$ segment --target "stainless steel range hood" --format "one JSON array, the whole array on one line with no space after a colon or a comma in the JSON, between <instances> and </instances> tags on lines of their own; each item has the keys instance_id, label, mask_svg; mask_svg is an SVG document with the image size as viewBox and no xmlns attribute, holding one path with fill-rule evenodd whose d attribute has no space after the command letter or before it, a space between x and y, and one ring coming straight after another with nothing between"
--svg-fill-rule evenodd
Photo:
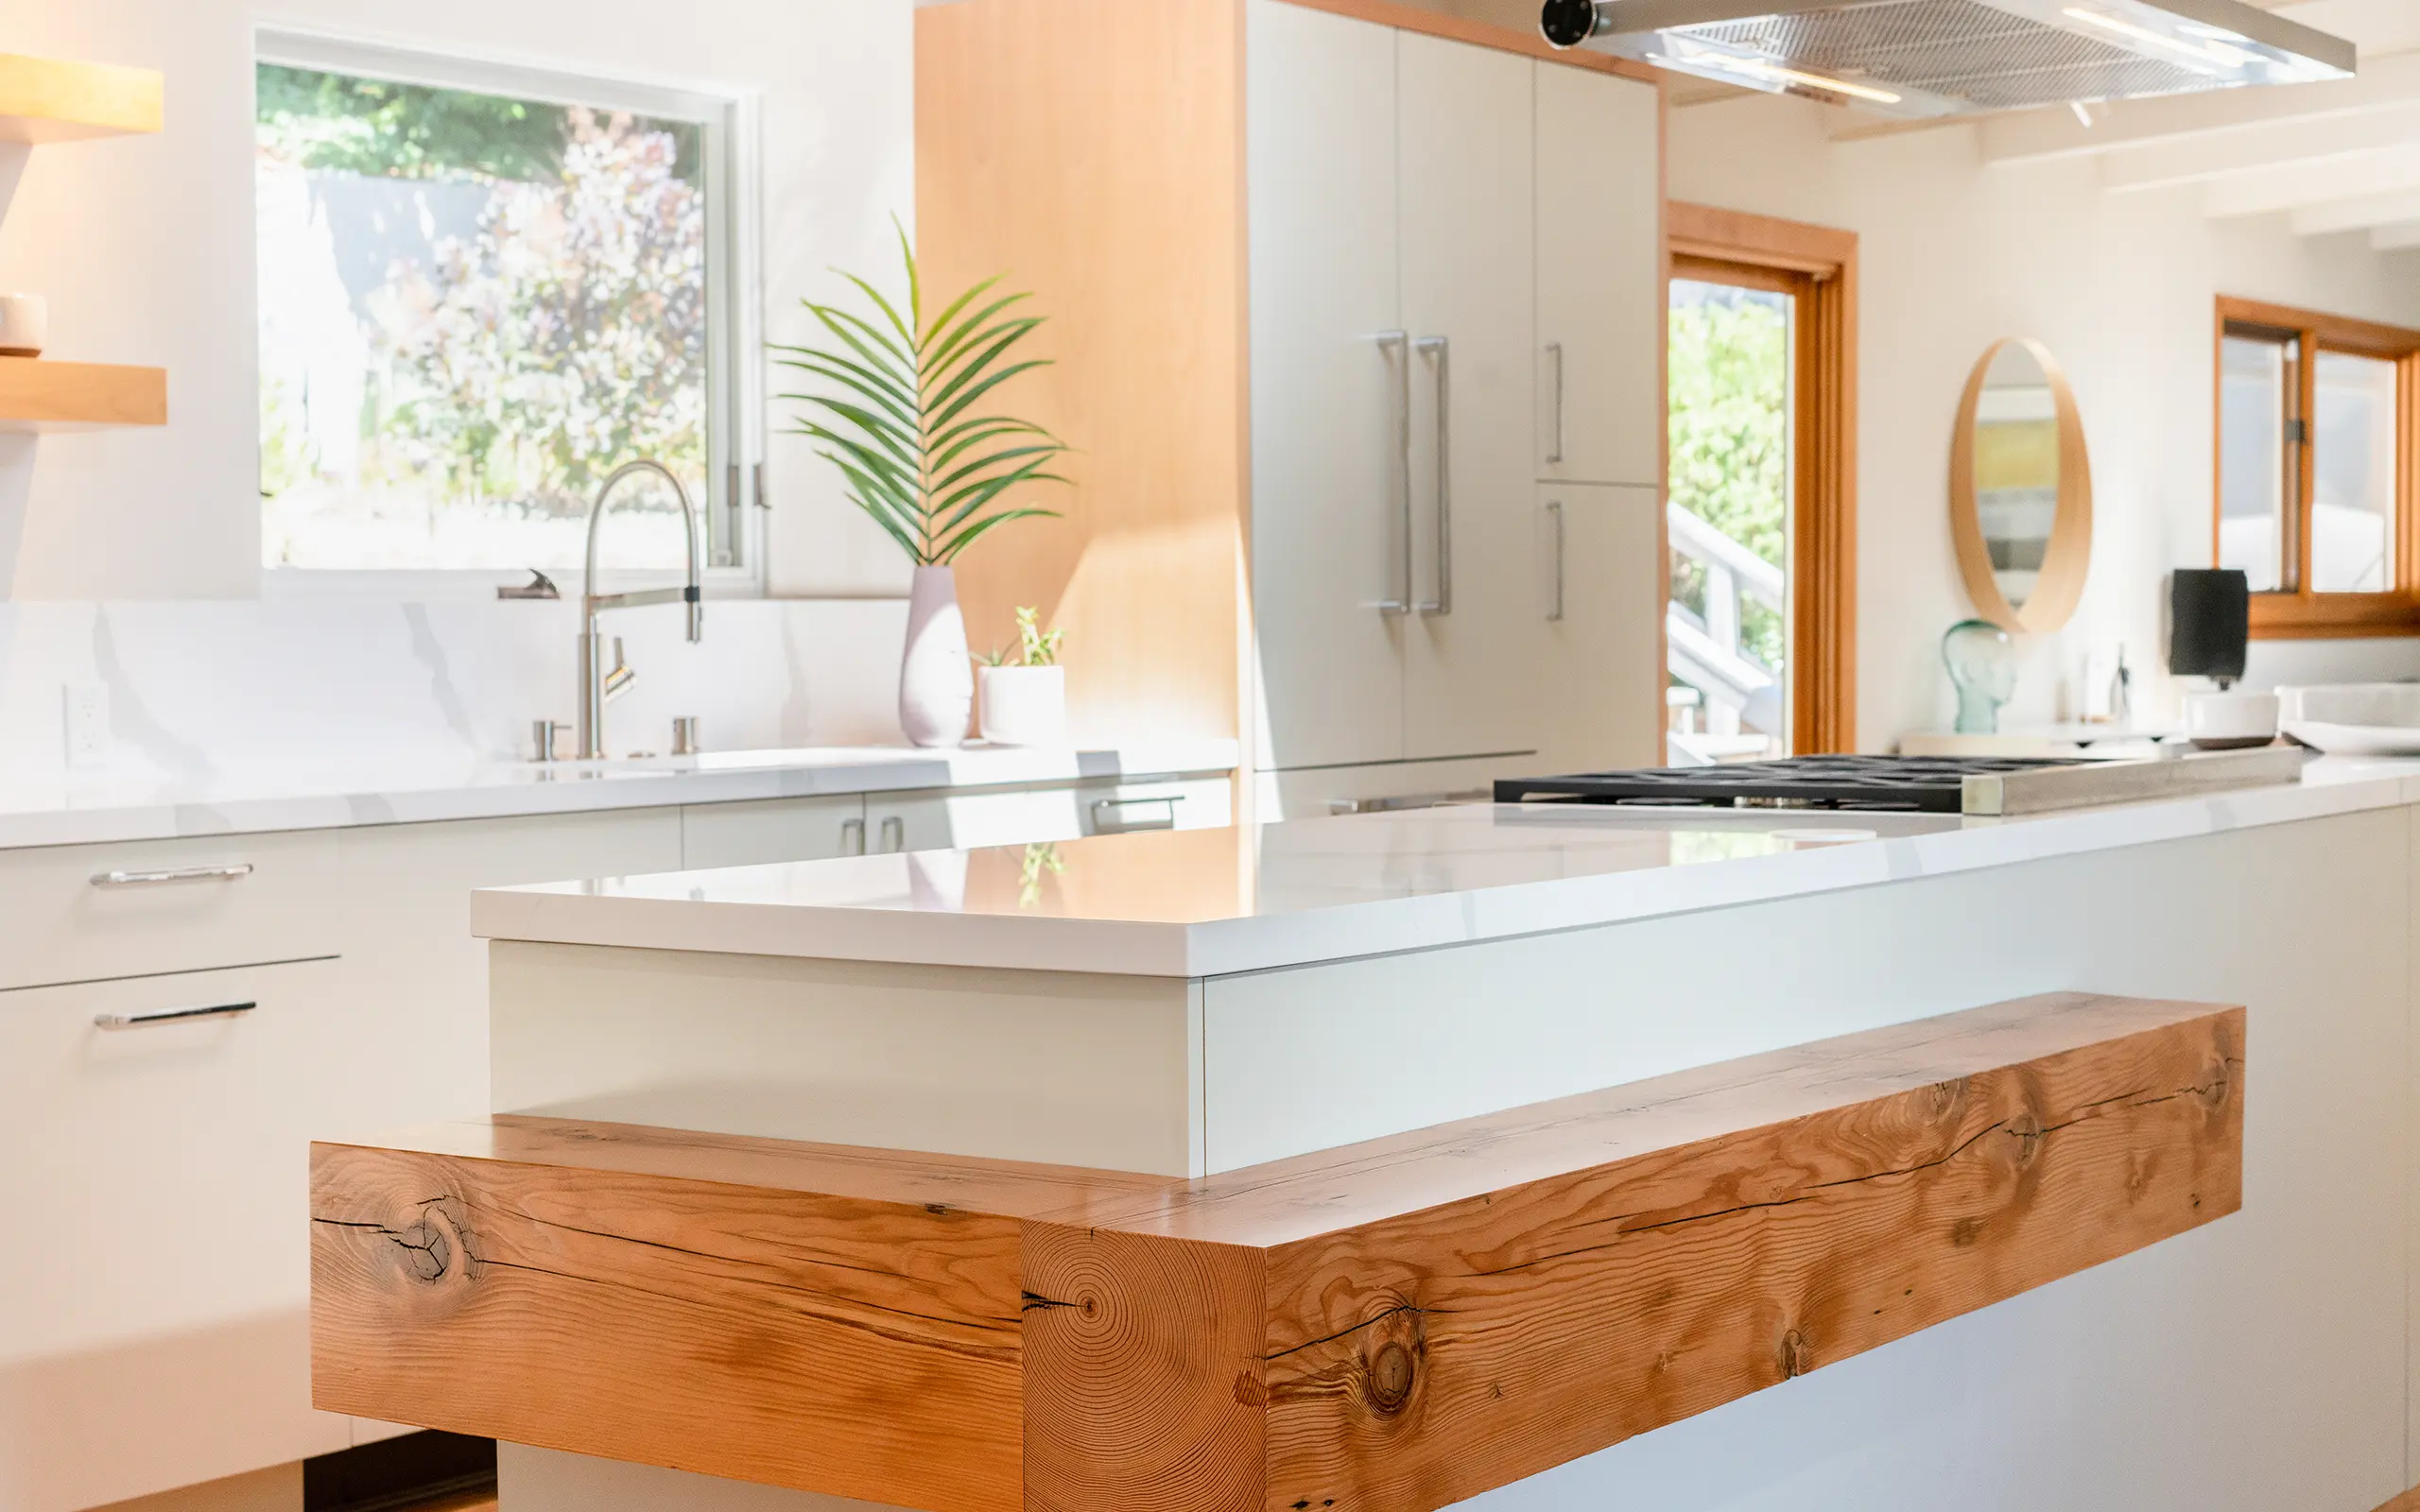
<instances>
[{"instance_id":1,"label":"stainless steel range hood","mask_svg":"<svg viewBox=\"0 0 2420 1512\"><path fill-rule=\"evenodd\" d=\"M1558 47L1582 44L1734 85L1802 95L1892 115L1934 116L2350 77L2356 65L2351 43L2233 0L1545 0L1541 30Z\"/></svg>"}]
</instances>

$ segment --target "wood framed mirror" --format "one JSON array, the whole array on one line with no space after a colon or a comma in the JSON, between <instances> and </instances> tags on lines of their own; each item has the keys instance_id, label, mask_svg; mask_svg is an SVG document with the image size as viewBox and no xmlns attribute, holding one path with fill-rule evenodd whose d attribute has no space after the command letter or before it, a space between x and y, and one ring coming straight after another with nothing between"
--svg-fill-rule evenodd
<instances>
[{"instance_id":1,"label":"wood framed mirror","mask_svg":"<svg viewBox=\"0 0 2420 1512\"><path fill-rule=\"evenodd\" d=\"M1996 342L1977 363L1963 392L1953 440L1950 502L1953 536L1962 576L1979 616L2015 633L2046 633L2059 629L2072 617L2085 584L2091 549L2092 504L2089 458L2079 408L2063 369L2046 346L2031 338L2015 337Z\"/></svg>"}]
</instances>

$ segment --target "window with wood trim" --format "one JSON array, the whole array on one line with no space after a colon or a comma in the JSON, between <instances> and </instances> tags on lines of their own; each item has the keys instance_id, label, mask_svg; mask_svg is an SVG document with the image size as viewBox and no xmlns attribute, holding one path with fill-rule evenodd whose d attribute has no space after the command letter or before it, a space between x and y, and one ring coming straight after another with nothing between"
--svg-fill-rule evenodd
<instances>
[{"instance_id":1,"label":"window with wood trim","mask_svg":"<svg viewBox=\"0 0 2420 1512\"><path fill-rule=\"evenodd\" d=\"M2420 332L2221 297L2217 324L2215 561L2245 572L2252 591L2252 634L2265 639L2420 634L2420 529L2415 529L2415 463L2420 463Z\"/></svg>"}]
</instances>

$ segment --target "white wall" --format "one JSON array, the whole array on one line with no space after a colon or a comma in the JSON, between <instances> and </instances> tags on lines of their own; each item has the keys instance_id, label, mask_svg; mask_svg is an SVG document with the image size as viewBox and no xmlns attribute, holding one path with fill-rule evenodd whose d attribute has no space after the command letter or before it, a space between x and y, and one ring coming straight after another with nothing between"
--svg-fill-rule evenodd
<instances>
[{"instance_id":1,"label":"white wall","mask_svg":"<svg viewBox=\"0 0 2420 1512\"><path fill-rule=\"evenodd\" d=\"M2024 335L2043 339L2069 369L2083 415L2094 468L2096 515L2092 571L2081 610L2065 632L2022 643L2023 673L2008 719L2043 720L2066 713L2088 646L2122 642L2152 710L2166 709L2176 691L2159 669L2161 576L2174 566L2208 565L2212 501L2213 299L2221 292L2420 326L2420 257L2373 254L2360 237L2295 239L2280 219L2206 221L2194 188L2106 195L2089 160L2007 167L1983 163L1973 129L1962 126L1835 144L1824 133L1825 106L1758 97L1673 110L1669 186L1672 198L1844 228L1860 233L1858 738L1863 749L1883 749L1904 730L1945 726L1954 704L1935 649L1944 629L1972 613L1952 556L1945 498L1949 446L1959 397L1972 364L1995 338ZM2252 680L2420 675L2420 641L2256 647Z\"/></svg>"},{"instance_id":2,"label":"white wall","mask_svg":"<svg viewBox=\"0 0 2420 1512\"><path fill-rule=\"evenodd\" d=\"M165 74L166 129L163 135L26 150L0 145L0 288L40 291L51 299L54 356L166 367L171 421L164 430L0 439L0 598L52 599L249 597L259 590L251 130L253 27L266 25L761 98L764 303L771 340L799 340L798 296L837 292L829 266L889 271L894 260L889 218L913 213L911 0L9 0L0 44L9 51L149 67ZM775 593L904 593L908 569L891 546L842 502L831 471L795 440L774 438L767 475L774 507L769 585Z\"/></svg>"}]
</instances>

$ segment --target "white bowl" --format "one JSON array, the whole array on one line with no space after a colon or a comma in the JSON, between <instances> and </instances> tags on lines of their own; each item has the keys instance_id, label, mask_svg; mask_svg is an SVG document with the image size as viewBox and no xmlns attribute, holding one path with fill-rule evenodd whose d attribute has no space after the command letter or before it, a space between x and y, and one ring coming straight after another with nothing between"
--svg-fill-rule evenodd
<instances>
[{"instance_id":1,"label":"white bowl","mask_svg":"<svg viewBox=\"0 0 2420 1512\"><path fill-rule=\"evenodd\" d=\"M2280 699L2276 694L2230 692L2191 696L2186 700L2186 733L2197 747L2207 749L2232 748L2270 744L2275 739L2279 728Z\"/></svg>"}]
</instances>

